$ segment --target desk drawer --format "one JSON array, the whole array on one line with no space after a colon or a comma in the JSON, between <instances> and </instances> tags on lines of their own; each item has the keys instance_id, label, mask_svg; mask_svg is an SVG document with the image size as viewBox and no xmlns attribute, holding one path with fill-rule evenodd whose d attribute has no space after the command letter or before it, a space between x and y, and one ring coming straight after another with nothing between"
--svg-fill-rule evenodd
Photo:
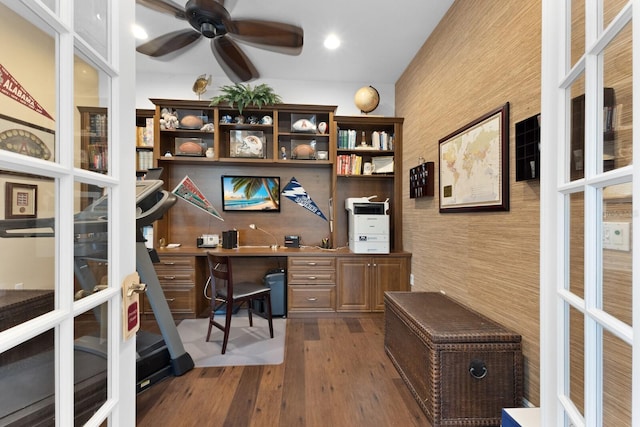
<instances>
[{"instance_id":1,"label":"desk drawer","mask_svg":"<svg viewBox=\"0 0 640 427\"><path fill-rule=\"evenodd\" d=\"M163 292L171 312L177 314L188 314L195 317L195 286L180 286L164 287L163 285ZM143 302L143 314L153 314L151 306L145 295Z\"/></svg>"},{"instance_id":2,"label":"desk drawer","mask_svg":"<svg viewBox=\"0 0 640 427\"><path fill-rule=\"evenodd\" d=\"M154 264L155 270L160 274L161 272L182 270L191 271L195 268L195 257L191 256L175 256L171 257L167 256L163 256L159 262Z\"/></svg>"},{"instance_id":3,"label":"desk drawer","mask_svg":"<svg viewBox=\"0 0 640 427\"><path fill-rule=\"evenodd\" d=\"M296 270L288 272L288 284L309 285L322 284L326 285L328 284L333 285L336 281L336 275L335 271L322 271L324 270L311 271L309 269L305 270L297 271Z\"/></svg>"},{"instance_id":4,"label":"desk drawer","mask_svg":"<svg viewBox=\"0 0 640 427\"><path fill-rule=\"evenodd\" d=\"M187 284L194 285L194 276L193 272L172 271L168 273L168 271L163 273L157 272L158 279L162 286L168 285Z\"/></svg>"},{"instance_id":5,"label":"desk drawer","mask_svg":"<svg viewBox=\"0 0 640 427\"><path fill-rule=\"evenodd\" d=\"M289 312L293 312L334 311L335 303L335 286L288 286Z\"/></svg>"},{"instance_id":6,"label":"desk drawer","mask_svg":"<svg viewBox=\"0 0 640 427\"><path fill-rule=\"evenodd\" d=\"M300 268L304 269L315 268L324 268L335 269L335 257L289 257L288 264L290 270Z\"/></svg>"}]
</instances>

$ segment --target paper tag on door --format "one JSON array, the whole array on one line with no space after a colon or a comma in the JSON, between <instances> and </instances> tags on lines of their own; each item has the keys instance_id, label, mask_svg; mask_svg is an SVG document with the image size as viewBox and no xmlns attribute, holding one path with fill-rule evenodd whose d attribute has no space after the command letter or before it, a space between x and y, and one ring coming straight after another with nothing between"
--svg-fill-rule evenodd
<instances>
[{"instance_id":1,"label":"paper tag on door","mask_svg":"<svg viewBox=\"0 0 640 427\"><path fill-rule=\"evenodd\" d=\"M134 336L140 327L140 312L139 293L130 290L135 289L140 285L140 279L138 273L136 272L127 276L123 282L122 286L123 298L123 339L127 340Z\"/></svg>"}]
</instances>

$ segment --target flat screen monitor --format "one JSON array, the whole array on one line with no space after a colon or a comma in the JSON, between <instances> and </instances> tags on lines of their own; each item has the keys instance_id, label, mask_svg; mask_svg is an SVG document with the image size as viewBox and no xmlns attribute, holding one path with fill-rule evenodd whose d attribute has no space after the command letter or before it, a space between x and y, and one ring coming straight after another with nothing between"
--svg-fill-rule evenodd
<instances>
[{"instance_id":1,"label":"flat screen monitor","mask_svg":"<svg viewBox=\"0 0 640 427\"><path fill-rule=\"evenodd\" d=\"M222 201L223 211L258 212L280 212L280 178L272 176L227 176L221 176L222 186Z\"/></svg>"}]
</instances>

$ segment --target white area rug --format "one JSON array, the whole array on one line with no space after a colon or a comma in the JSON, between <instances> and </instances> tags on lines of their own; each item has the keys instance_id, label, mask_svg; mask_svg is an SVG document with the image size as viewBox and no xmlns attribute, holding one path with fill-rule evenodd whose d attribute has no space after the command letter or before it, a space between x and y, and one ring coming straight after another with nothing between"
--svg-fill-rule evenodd
<instances>
[{"instance_id":1,"label":"white area rug","mask_svg":"<svg viewBox=\"0 0 640 427\"><path fill-rule=\"evenodd\" d=\"M274 338L270 338L267 320L257 315L253 315L253 327L250 327L246 310L242 310L232 317L230 334L225 355L221 354L223 336L223 332L214 326L211 333L210 341L205 343L209 319L186 319L180 322L177 328L185 348L194 361L196 367L233 366L258 365L275 365L283 363L285 342L286 324L286 319L278 318L273 318ZM224 324L224 315L216 316L218 322Z\"/></svg>"}]
</instances>

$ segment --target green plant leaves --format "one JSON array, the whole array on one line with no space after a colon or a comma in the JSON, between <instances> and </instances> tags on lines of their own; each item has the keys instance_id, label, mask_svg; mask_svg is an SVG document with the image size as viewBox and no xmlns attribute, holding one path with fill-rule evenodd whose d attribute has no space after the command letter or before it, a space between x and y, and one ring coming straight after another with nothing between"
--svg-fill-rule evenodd
<instances>
[{"instance_id":1,"label":"green plant leaves","mask_svg":"<svg viewBox=\"0 0 640 427\"><path fill-rule=\"evenodd\" d=\"M270 105L283 102L281 97L275 93L269 85L265 84L260 84L253 87L249 84L238 83L233 85L224 85L219 88L221 94L212 98L210 105L216 105L225 102L232 108L236 106L240 114L245 107L251 105L257 106L259 109L263 106Z\"/></svg>"}]
</instances>

